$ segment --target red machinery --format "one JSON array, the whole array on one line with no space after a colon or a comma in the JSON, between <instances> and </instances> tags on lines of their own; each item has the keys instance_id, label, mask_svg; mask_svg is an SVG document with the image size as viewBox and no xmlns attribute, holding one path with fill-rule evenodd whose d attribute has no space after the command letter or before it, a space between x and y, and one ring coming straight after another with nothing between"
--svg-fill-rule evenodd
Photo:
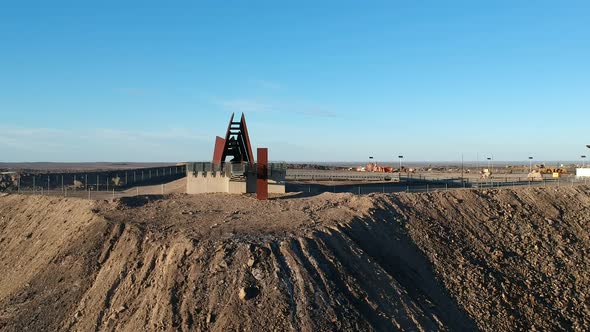
<instances>
[{"instance_id":1,"label":"red machinery","mask_svg":"<svg viewBox=\"0 0 590 332\"><path fill-rule=\"evenodd\" d=\"M393 171L393 167L378 166L376 163L368 163L365 169L368 172L379 172L392 173Z\"/></svg>"}]
</instances>

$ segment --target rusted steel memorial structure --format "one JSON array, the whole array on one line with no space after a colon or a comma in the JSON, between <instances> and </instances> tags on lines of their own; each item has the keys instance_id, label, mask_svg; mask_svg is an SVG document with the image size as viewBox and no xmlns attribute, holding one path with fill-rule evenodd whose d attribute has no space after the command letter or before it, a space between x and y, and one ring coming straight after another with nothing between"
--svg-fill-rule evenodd
<instances>
[{"instance_id":1,"label":"rusted steel memorial structure","mask_svg":"<svg viewBox=\"0 0 590 332\"><path fill-rule=\"evenodd\" d=\"M256 193L258 199L264 200L268 198L269 193L285 193L285 188L284 180L286 175L286 164L268 164L268 148L257 148L257 159L255 161L244 113L239 121L235 121L235 114L232 114L224 137L216 136L212 162L206 162L188 163L187 168L187 193L223 192L234 193Z\"/></svg>"}]
</instances>

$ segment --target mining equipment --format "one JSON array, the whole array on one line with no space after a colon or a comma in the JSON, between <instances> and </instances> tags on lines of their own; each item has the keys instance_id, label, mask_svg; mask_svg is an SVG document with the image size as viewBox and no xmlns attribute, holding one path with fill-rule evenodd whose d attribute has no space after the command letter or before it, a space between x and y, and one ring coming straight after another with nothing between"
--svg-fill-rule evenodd
<instances>
[{"instance_id":1,"label":"mining equipment","mask_svg":"<svg viewBox=\"0 0 590 332\"><path fill-rule=\"evenodd\" d=\"M552 174L557 173L563 175L563 174L567 174L567 170L565 168L559 167L558 168L546 167L542 165L538 169L541 174Z\"/></svg>"},{"instance_id":2,"label":"mining equipment","mask_svg":"<svg viewBox=\"0 0 590 332\"><path fill-rule=\"evenodd\" d=\"M369 162L365 168L365 171L370 172L388 173L392 173L394 171L393 167L378 166L376 163L372 163L372 161L370 164Z\"/></svg>"}]
</instances>

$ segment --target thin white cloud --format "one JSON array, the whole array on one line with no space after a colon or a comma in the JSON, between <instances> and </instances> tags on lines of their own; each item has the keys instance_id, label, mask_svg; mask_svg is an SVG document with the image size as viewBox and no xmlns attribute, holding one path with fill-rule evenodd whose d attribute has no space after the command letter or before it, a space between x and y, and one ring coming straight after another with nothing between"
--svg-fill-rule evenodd
<instances>
[{"instance_id":1,"label":"thin white cloud","mask_svg":"<svg viewBox=\"0 0 590 332\"><path fill-rule=\"evenodd\" d=\"M123 130L108 128L99 128L92 131L92 136L102 139L111 139L131 141L140 141L144 142L147 140L193 140L207 141L211 139L211 134L199 133L187 128L173 128L156 131L139 131Z\"/></svg>"},{"instance_id":2,"label":"thin white cloud","mask_svg":"<svg viewBox=\"0 0 590 332\"><path fill-rule=\"evenodd\" d=\"M11 127L0 127L0 131L3 135L15 137L20 137L41 136L45 137L50 136L61 136L67 133L63 130L50 128L33 128Z\"/></svg>"},{"instance_id":3,"label":"thin white cloud","mask_svg":"<svg viewBox=\"0 0 590 332\"><path fill-rule=\"evenodd\" d=\"M30 151L42 150L49 151L58 150L64 146L60 142L61 138L66 137L66 132L62 130L49 128L31 128L9 127L0 127L0 147Z\"/></svg>"},{"instance_id":4,"label":"thin white cloud","mask_svg":"<svg viewBox=\"0 0 590 332\"><path fill-rule=\"evenodd\" d=\"M21 161L25 160L36 161L42 160L49 161L82 161L105 160L125 161L166 160L178 160L199 159L208 154L208 150L212 143L214 135L207 131L197 131L190 128L169 128L151 131L141 130L123 130L111 128L75 128L69 129L39 128L29 128L0 126L0 154L4 160Z\"/></svg>"},{"instance_id":5,"label":"thin white cloud","mask_svg":"<svg viewBox=\"0 0 590 332\"><path fill-rule=\"evenodd\" d=\"M102 128L82 130L77 129L67 130L48 128L30 128L0 127L0 148L25 151L60 152L81 147L83 144L104 145L118 144L125 145L140 144L154 146L166 146L180 141L191 142L207 142L211 141L212 134L208 133L200 133L187 128L173 128L156 131L141 131L123 130L108 128Z\"/></svg>"}]
</instances>

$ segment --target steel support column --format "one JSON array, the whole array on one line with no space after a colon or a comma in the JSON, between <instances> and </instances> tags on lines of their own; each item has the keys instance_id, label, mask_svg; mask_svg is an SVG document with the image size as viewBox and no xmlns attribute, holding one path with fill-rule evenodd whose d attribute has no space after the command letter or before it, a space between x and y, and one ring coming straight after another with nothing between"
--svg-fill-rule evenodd
<instances>
[{"instance_id":1,"label":"steel support column","mask_svg":"<svg viewBox=\"0 0 590 332\"><path fill-rule=\"evenodd\" d=\"M262 200L268 200L268 148L258 148L257 151L257 186L256 184L257 199Z\"/></svg>"}]
</instances>

